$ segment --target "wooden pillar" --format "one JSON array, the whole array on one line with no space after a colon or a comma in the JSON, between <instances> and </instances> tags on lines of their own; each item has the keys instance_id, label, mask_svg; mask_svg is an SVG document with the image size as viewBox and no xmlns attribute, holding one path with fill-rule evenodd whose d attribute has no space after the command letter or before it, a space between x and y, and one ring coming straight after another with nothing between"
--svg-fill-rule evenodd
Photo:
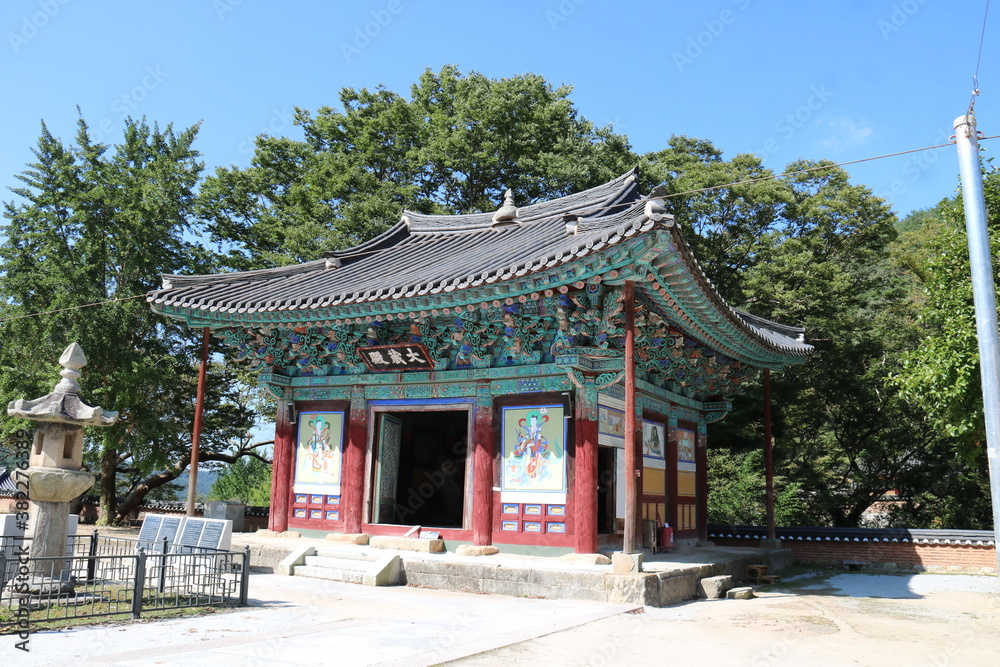
<instances>
[{"instance_id":1,"label":"wooden pillar","mask_svg":"<svg viewBox=\"0 0 1000 667\"><path fill-rule=\"evenodd\" d=\"M598 482L597 459L598 437L598 392L592 377L587 377L584 385L575 392L574 435L573 515L576 553L597 553L598 518Z\"/></svg>"},{"instance_id":2,"label":"wooden pillar","mask_svg":"<svg viewBox=\"0 0 1000 667\"><path fill-rule=\"evenodd\" d=\"M708 523L707 511L708 507L707 445L707 433L705 423L699 423L696 441L696 463L697 471L696 475L697 501L697 528L699 541L707 541L708 537L707 527Z\"/></svg>"},{"instance_id":3,"label":"wooden pillar","mask_svg":"<svg viewBox=\"0 0 1000 667\"><path fill-rule=\"evenodd\" d=\"M473 541L474 546L486 546L492 544L494 494L493 490L495 474L494 467L496 435L494 431L493 407L489 380L477 383L476 412L474 418L473 432L474 454L473 467L474 471L473 486L473 515L472 519Z\"/></svg>"},{"instance_id":4,"label":"wooden pillar","mask_svg":"<svg viewBox=\"0 0 1000 667\"><path fill-rule=\"evenodd\" d=\"M207 367L210 341L210 328L206 326L203 330L203 338L201 352L201 357L196 394L196 400L191 448L186 511L186 516L191 517L195 516L195 507L197 480L200 457L200 441L202 426Z\"/></svg>"},{"instance_id":5,"label":"wooden pillar","mask_svg":"<svg viewBox=\"0 0 1000 667\"><path fill-rule=\"evenodd\" d=\"M279 401L276 415L272 465L272 483L268 525L269 530L283 532L288 529L288 521L291 510L289 501L291 497L295 455L295 428L288 421L288 413L285 401Z\"/></svg>"},{"instance_id":6,"label":"wooden pillar","mask_svg":"<svg viewBox=\"0 0 1000 667\"><path fill-rule=\"evenodd\" d=\"M626 281L624 288L625 340L624 363L625 387L625 446L624 450L625 466L625 520L623 550L625 554L635 553L638 520L637 503L638 505L637 485L639 470L634 444L636 439L635 393L635 322L634 281Z\"/></svg>"},{"instance_id":7,"label":"wooden pillar","mask_svg":"<svg viewBox=\"0 0 1000 667\"><path fill-rule=\"evenodd\" d=\"M635 533L639 548L644 548L642 524L645 518L645 509L643 501L645 465L643 453L642 431L642 409L636 400L635 411L635 430L633 440L633 445L635 461L635 498L634 503L636 508L635 519Z\"/></svg>"},{"instance_id":8,"label":"wooden pillar","mask_svg":"<svg viewBox=\"0 0 1000 667\"><path fill-rule=\"evenodd\" d=\"M347 432L347 440L343 458L342 493L343 533L360 533L363 515L365 458L368 435L368 413L363 386L357 385L352 387L349 418Z\"/></svg>"},{"instance_id":9,"label":"wooden pillar","mask_svg":"<svg viewBox=\"0 0 1000 667\"><path fill-rule=\"evenodd\" d=\"M678 481L678 450L677 421L676 417L670 417L667 426L666 466L666 520L676 533L678 529L678 505L677 501Z\"/></svg>"},{"instance_id":10,"label":"wooden pillar","mask_svg":"<svg viewBox=\"0 0 1000 667\"><path fill-rule=\"evenodd\" d=\"M773 459L773 441L771 419L771 403L770 370L764 368L763 375L764 405L764 437L765 471L766 479L765 498L767 538L772 540L776 538L774 506Z\"/></svg>"}]
</instances>

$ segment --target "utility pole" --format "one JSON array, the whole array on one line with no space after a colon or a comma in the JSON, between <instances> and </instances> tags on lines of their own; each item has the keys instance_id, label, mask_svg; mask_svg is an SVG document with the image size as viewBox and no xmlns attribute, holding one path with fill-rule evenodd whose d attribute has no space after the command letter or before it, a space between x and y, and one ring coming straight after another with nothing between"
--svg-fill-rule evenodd
<instances>
[{"instance_id":1,"label":"utility pole","mask_svg":"<svg viewBox=\"0 0 1000 667\"><path fill-rule=\"evenodd\" d=\"M956 143L958 150L970 260L980 360L985 423L994 527L994 542L997 548L998 563L998 576L1000 576L1000 341L998 333L995 286L992 270L992 258L988 233L975 117L970 106L969 112L954 121Z\"/></svg>"}]
</instances>

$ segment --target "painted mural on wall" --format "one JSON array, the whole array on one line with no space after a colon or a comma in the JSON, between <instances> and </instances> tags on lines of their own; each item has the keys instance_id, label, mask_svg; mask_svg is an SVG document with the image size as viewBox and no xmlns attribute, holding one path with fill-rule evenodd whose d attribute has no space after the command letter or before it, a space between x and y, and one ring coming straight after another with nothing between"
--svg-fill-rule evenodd
<instances>
[{"instance_id":1,"label":"painted mural on wall","mask_svg":"<svg viewBox=\"0 0 1000 667\"><path fill-rule=\"evenodd\" d=\"M695 463L695 440L696 434L692 431L681 429L677 429L678 449L678 461Z\"/></svg>"},{"instance_id":2,"label":"painted mural on wall","mask_svg":"<svg viewBox=\"0 0 1000 667\"><path fill-rule=\"evenodd\" d=\"M502 491L543 492L562 492L566 491L565 429L564 408L560 405L504 408L503 419L503 454Z\"/></svg>"},{"instance_id":3,"label":"painted mural on wall","mask_svg":"<svg viewBox=\"0 0 1000 667\"><path fill-rule=\"evenodd\" d=\"M662 424L643 420L642 425L642 432L643 454L646 458L665 459L665 426Z\"/></svg>"},{"instance_id":4,"label":"painted mural on wall","mask_svg":"<svg viewBox=\"0 0 1000 667\"><path fill-rule=\"evenodd\" d=\"M341 470L344 412L303 412L298 415L298 436L296 453L294 491L299 492L309 492L338 493L341 481Z\"/></svg>"},{"instance_id":5,"label":"painted mural on wall","mask_svg":"<svg viewBox=\"0 0 1000 667\"><path fill-rule=\"evenodd\" d=\"M602 405L599 408L599 433L610 435L616 437L624 437L625 433L625 412Z\"/></svg>"}]
</instances>

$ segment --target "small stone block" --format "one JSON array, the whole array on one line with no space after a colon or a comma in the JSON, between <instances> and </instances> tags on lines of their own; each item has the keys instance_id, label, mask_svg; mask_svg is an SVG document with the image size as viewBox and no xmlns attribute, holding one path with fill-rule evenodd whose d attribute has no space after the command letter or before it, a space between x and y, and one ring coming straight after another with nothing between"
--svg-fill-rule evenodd
<instances>
[{"instance_id":1,"label":"small stone block","mask_svg":"<svg viewBox=\"0 0 1000 667\"><path fill-rule=\"evenodd\" d=\"M279 563L275 569L276 574L284 576L294 576L294 567L305 564L305 558L316 554L315 547L309 546L304 547L300 547L289 554Z\"/></svg>"},{"instance_id":2,"label":"small stone block","mask_svg":"<svg viewBox=\"0 0 1000 667\"><path fill-rule=\"evenodd\" d=\"M499 549L495 546L490 545L478 546L464 544L457 547L456 551L456 555L463 556L485 556L499 554Z\"/></svg>"},{"instance_id":3,"label":"small stone block","mask_svg":"<svg viewBox=\"0 0 1000 667\"><path fill-rule=\"evenodd\" d=\"M643 557L641 553L631 554L617 552L612 555L612 572L616 574L641 573L642 567Z\"/></svg>"},{"instance_id":4,"label":"small stone block","mask_svg":"<svg viewBox=\"0 0 1000 667\"><path fill-rule=\"evenodd\" d=\"M755 597L754 592L752 587L738 587L730 589L726 593L726 599L739 599L737 600L752 599Z\"/></svg>"},{"instance_id":5,"label":"small stone block","mask_svg":"<svg viewBox=\"0 0 1000 667\"><path fill-rule=\"evenodd\" d=\"M276 537L281 536L279 532L268 529L258 529L255 534L262 537Z\"/></svg>"},{"instance_id":6,"label":"small stone block","mask_svg":"<svg viewBox=\"0 0 1000 667\"><path fill-rule=\"evenodd\" d=\"M342 544L365 545L369 544L369 535L365 534L350 533L346 534L336 533L329 533L325 539L332 542Z\"/></svg>"},{"instance_id":7,"label":"small stone block","mask_svg":"<svg viewBox=\"0 0 1000 667\"><path fill-rule=\"evenodd\" d=\"M569 553L561 556L560 559L568 562L591 565L607 565L612 564L612 560L603 554L589 553Z\"/></svg>"},{"instance_id":8,"label":"small stone block","mask_svg":"<svg viewBox=\"0 0 1000 667\"><path fill-rule=\"evenodd\" d=\"M300 532L296 531L285 531L281 533L280 532L279 537L284 538L301 538L302 536Z\"/></svg>"},{"instance_id":9,"label":"small stone block","mask_svg":"<svg viewBox=\"0 0 1000 667\"><path fill-rule=\"evenodd\" d=\"M703 597L709 599L715 599L724 597L727 592L734 587L733 577L730 575L718 575L720 576L709 577L699 580L697 585L699 594Z\"/></svg>"},{"instance_id":10,"label":"small stone block","mask_svg":"<svg viewBox=\"0 0 1000 667\"><path fill-rule=\"evenodd\" d=\"M386 536L372 536L369 541L369 545L375 548L432 553L444 552L444 541L440 539L430 539L410 538Z\"/></svg>"}]
</instances>

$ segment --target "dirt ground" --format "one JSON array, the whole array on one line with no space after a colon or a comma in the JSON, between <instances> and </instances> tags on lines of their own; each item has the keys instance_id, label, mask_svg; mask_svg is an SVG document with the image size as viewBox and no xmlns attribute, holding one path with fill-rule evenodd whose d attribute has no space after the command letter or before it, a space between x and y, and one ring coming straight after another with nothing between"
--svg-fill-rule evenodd
<instances>
[{"instance_id":1,"label":"dirt ground","mask_svg":"<svg viewBox=\"0 0 1000 667\"><path fill-rule=\"evenodd\" d=\"M685 664L773 666L777 665L937 665L997 665L1000 647L1000 581L989 576L829 574L825 576L804 576L759 593L757 599L700 601L663 609L646 608L642 613L615 616L450 663L465 666L545 664L580 665L640 665L663 661Z\"/></svg>"}]
</instances>

